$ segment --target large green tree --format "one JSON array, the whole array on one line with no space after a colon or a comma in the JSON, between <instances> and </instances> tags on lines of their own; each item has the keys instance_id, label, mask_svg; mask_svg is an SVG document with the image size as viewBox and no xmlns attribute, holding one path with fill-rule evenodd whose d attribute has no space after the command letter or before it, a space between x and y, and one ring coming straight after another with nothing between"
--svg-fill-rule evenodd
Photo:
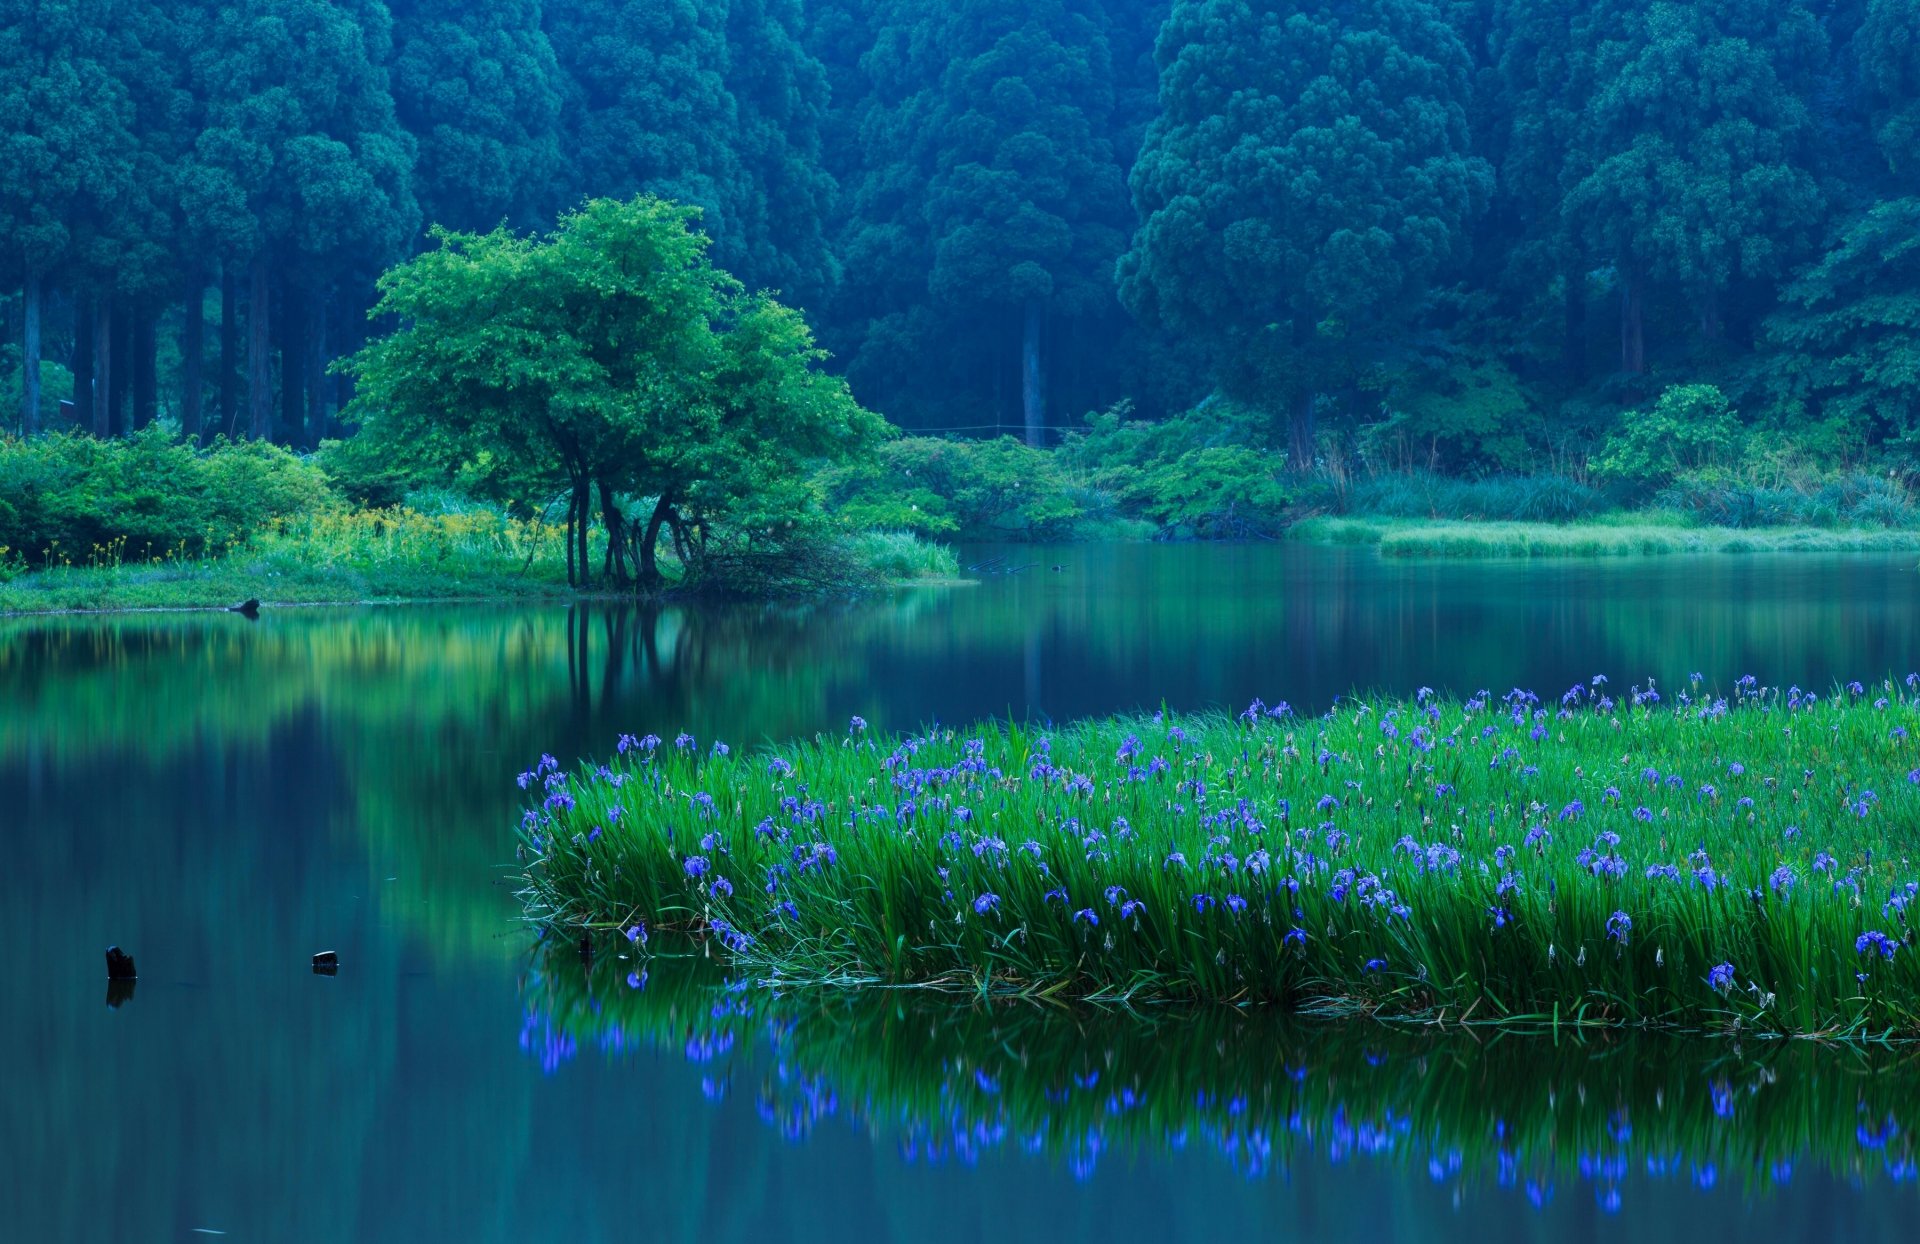
<instances>
[{"instance_id":1,"label":"large green tree","mask_svg":"<svg viewBox=\"0 0 1920 1244\"><path fill-rule=\"evenodd\" d=\"M119 215L134 180L133 108L125 82L115 74L116 50L110 24L113 6L106 0L0 0L0 271L18 282L23 292L21 428L29 436L42 428L40 373L45 292L51 279L88 280L94 267L114 256L99 240L118 233ZM75 379L86 388L84 417L92 417L90 375Z\"/></svg>"},{"instance_id":2,"label":"large green tree","mask_svg":"<svg viewBox=\"0 0 1920 1244\"><path fill-rule=\"evenodd\" d=\"M1819 24L1801 0L1601 0L1580 35L1592 45L1592 92L1583 103L1566 178L1564 210L1596 253L1614 260L1621 299L1622 370L1636 373L1646 368L1645 303L1649 286L1677 287L1691 297L1703 337L1717 340L1725 331L1725 295L1736 283L1777 281L1817 242L1826 204L1815 177L1810 116L1805 98L1825 63L1828 45Z\"/></svg>"},{"instance_id":3,"label":"large green tree","mask_svg":"<svg viewBox=\"0 0 1920 1244\"><path fill-rule=\"evenodd\" d=\"M1373 349L1407 327L1434 276L1460 254L1467 225L1486 198L1491 178L1485 163L1470 153L1465 103L1471 86L1468 55L1439 5L1423 0L1178 0L1159 42L1161 116L1152 125L1131 182L1143 225L1120 266L1121 296L1137 314L1214 346L1226 389L1261 404L1292 409L1288 444L1296 470L1307 468L1315 454L1317 395L1349 382Z\"/></svg>"},{"instance_id":4,"label":"large green tree","mask_svg":"<svg viewBox=\"0 0 1920 1244\"><path fill-rule=\"evenodd\" d=\"M350 364L358 383L355 409L374 437L444 465L491 473L531 500L556 487L569 494L569 562L576 582L590 583L586 529L597 503L610 536L607 569L614 578L659 587L656 551L664 529L683 551L699 546L716 525L764 529L772 512L798 513L808 464L853 453L878 438L885 424L854 402L843 381L824 373L804 320L763 293L750 293L710 262L695 210L642 196L629 201L597 200L563 217L550 237L436 232L436 246L383 276L377 313L396 317L399 329L370 343ZM631 532L618 499L624 495L648 500L647 511Z\"/></svg>"},{"instance_id":5,"label":"large green tree","mask_svg":"<svg viewBox=\"0 0 1920 1244\"><path fill-rule=\"evenodd\" d=\"M189 61L195 98L203 105L202 123L181 181L188 230L215 256L245 265L248 275L248 431L259 439L273 435L269 315L276 286L288 311L282 372L305 364L302 296L330 273L375 267L405 252L420 222L413 184L416 143L398 124L386 69L391 55L392 18L380 0L197 0L200 37ZM289 439L301 433L299 411L287 410Z\"/></svg>"},{"instance_id":6,"label":"large green tree","mask_svg":"<svg viewBox=\"0 0 1920 1244\"><path fill-rule=\"evenodd\" d=\"M566 81L567 197L651 193L699 207L719 260L751 285L809 293L830 285L832 273L823 235L832 187L819 163L820 130L828 100L826 74L800 44L801 11L797 0L547 0L543 21Z\"/></svg>"},{"instance_id":7,"label":"large green tree","mask_svg":"<svg viewBox=\"0 0 1920 1244\"><path fill-rule=\"evenodd\" d=\"M563 164L558 132L563 85L558 64L541 24L542 0L500 0L478 5L455 0L398 0L393 4L394 48L391 76L398 121L419 145L414 188L426 221L459 230L487 229L505 221L524 228L550 210Z\"/></svg>"}]
</instances>

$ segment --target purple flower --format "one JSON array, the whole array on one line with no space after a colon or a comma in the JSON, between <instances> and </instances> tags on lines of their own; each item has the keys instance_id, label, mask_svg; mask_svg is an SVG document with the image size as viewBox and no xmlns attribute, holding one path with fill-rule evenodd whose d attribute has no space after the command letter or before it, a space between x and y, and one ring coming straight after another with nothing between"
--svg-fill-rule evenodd
<instances>
[{"instance_id":1,"label":"purple flower","mask_svg":"<svg viewBox=\"0 0 1920 1244\"><path fill-rule=\"evenodd\" d=\"M647 939L647 931L644 922L637 922L625 930L624 934L629 942L633 944L644 944Z\"/></svg>"},{"instance_id":2,"label":"purple flower","mask_svg":"<svg viewBox=\"0 0 1920 1244\"><path fill-rule=\"evenodd\" d=\"M1608 920L1606 926L1608 938L1624 945L1628 942L1633 922L1627 912L1618 909Z\"/></svg>"},{"instance_id":3,"label":"purple flower","mask_svg":"<svg viewBox=\"0 0 1920 1244\"><path fill-rule=\"evenodd\" d=\"M996 909L1001 902L998 895L991 893L983 893L973 900L973 908L978 915L984 915Z\"/></svg>"},{"instance_id":4,"label":"purple flower","mask_svg":"<svg viewBox=\"0 0 1920 1244\"><path fill-rule=\"evenodd\" d=\"M1885 933L1878 931L1869 931L1859 936L1856 941L1856 953L1869 954L1878 949L1883 959L1891 960L1894 956L1898 943L1888 937Z\"/></svg>"},{"instance_id":5,"label":"purple flower","mask_svg":"<svg viewBox=\"0 0 1920 1244\"><path fill-rule=\"evenodd\" d=\"M1735 968L1730 962L1724 962L1711 969L1706 979L1709 986L1717 992L1724 993L1728 992L1734 984Z\"/></svg>"},{"instance_id":6,"label":"purple flower","mask_svg":"<svg viewBox=\"0 0 1920 1244\"><path fill-rule=\"evenodd\" d=\"M710 867L709 862L706 858L699 856L689 856L685 861L683 867L686 874L689 878L697 879L703 876L708 872Z\"/></svg>"},{"instance_id":7,"label":"purple flower","mask_svg":"<svg viewBox=\"0 0 1920 1244\"><path fill-rule=\"evenodd\" d=\"M675 747L680 750L691 750L695 744L695 737L688 733L682 732L675 738Z\"/></svg>"},{"instance_id":8,"label":"purple flower","mask_svg":"<svg viewBox=\"0 0 1920 1244\"><path fill-rule=\"evenodd\" d=\"M724 899L732 896L734 888L729 880L722 876L716 876L710 884L710 892L714 897Z\"/></svg>"},{"instance_id":9,"label":"purple flower","mask_svg":"<svg viewBox=\"0 0 1920 1244\"><path fill-rule=\"evenodd\" d=\"M1382 971L1387 967L1387 962L1383 959L1376 958L1367 960L1364 967L1365 972L1372 973Z\"/></svg>"},{"instance_id":10,"label":"purple flower","mask_svg":"<svg viewBox=\"0 0 1920 1244\"><path fill-rule=\"evenodd\" d=\"M849 734L860 734L865 732L868 728L868 724L865 719L857 715L850 717Z\"/></svg>"},{"instance_id":11,"label":"purple flower","mask_svg":"<svg viewBox=\"0 0 1920 1244\"><path fill-rule=\"evenodd\" d=\"M1099 926L1099 917L1093 908L1084 908L1074 913L1072 919L1074 923L1085 922L1092 926Z\"/></svg>"}]
</instances>

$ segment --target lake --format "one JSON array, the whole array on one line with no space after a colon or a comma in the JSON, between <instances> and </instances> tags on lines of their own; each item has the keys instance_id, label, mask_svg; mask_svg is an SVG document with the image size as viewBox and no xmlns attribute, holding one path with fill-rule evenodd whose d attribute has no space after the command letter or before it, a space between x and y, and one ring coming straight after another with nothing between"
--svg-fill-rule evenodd
<instances>
[{"instance_id":1,"label":"lake","mask_svg":"<svg viewBox=\"0 0 1920 1244\"><path fill-rule=\"evenodd\" d=\"M1920 669L1920 576L1911 557L1797 555L1537 563L1383 563L1370 550L1281 545L965 549L980 584L829 604L721 607L405 607L0 621L0 930L7 946L0 1177L10 1237L26 1240L436 1240L1060 1240L1260 1238L1458 1240L1910 1239L1920 1075L1912 1050L1572 1034L1505 1040L1236 1012L1068 1010L889 993L781 998L738 987L697 957L632 961L543 949L514 916L511 833L529 760L609 750L618 731L690 732L738 746L844 726L855 713L882 729L1010 715L1047 721L1120 710L1239 708L1256 695L1316 711L1353 692L1530 688L1549 696L1582 679L1830 684ZM100 951L114 941L136 954L142 978L110 1007ZM314 976L309 957L338 950L339 975Z\"/></svg>"}]
</instances>

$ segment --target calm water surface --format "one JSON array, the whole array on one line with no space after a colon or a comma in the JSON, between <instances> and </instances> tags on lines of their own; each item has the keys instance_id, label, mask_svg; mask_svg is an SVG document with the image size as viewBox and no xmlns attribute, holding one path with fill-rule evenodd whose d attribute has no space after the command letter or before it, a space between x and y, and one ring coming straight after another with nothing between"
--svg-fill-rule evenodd
<instances>
[{"instance_id":1,"label":"calm water surface","mask_svg":"<svg viewBox=\"0 0 1920 1244\"><path fill-rule=\"evenodd\" d=\"M1829 1052L1756 1043L1474 1041L1221 1014L1135 1016L993 1008L884 996L794 1000L731 992L700 963L549 959L511 919L512 776L533 756L605 750L619 730L687 731L737 744L842 727L852 713L897 728L999 715L1060 719L1116 709L1238 707L1254 695L1318 709L1354 689L1560 689L1581 678L1828 683L1920 669L1920 576L1911 557L1748 557L1528 565L1381 563L1369 552L1301 547L1122 547L967 551L1027 568L964 587L833 606L693 610L406 608L0 622L1 1053L0 1234L19 1240L363 1240L1052 1240L1280 1238L1311 1240L1908 1240L1917 1209L1909 1126L1920 1126L1920 1072L1906 1052ZM108 1008L99 951L112 940L136 953L143 973L132 998ZM341 952L337 979L308 973L317 949Z\"/></svg>"}]
</instances>

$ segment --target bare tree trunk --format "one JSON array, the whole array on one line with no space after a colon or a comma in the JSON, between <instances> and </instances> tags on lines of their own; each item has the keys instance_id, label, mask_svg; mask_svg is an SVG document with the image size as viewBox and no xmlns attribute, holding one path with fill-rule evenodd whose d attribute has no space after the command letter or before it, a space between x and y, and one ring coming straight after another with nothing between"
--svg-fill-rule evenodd
<instances>
[{"instance_id":1,"label":"bare tree trunk","mask_svg":"<svg viewBox=\"0 0 1920 1244\"><path fill-rule=\"evenodd\" d=\"M1586 348L1587 304L1584 254L1576 254L1563 273L1563 366L1567 381L1575 386L1585 382L1587 374Z\"/></svg>"},{"instance_id":2,"label":"bare tree trunk","mask_svg":"<svg viewBox=\"0 0 1920 1244\"><path fill-rule=\"evenodd\" d=\"M310 447L316 448L330 432L326 399L327 392L326 319L326 294L318 287L310 292L305 320L307 353L305 362L307 423Z\"/></svg>"},{"instance_id":3,"label":"bare tree trunk","mask_svg":"<svg viewBox=\"0 0 1920 1244\"><path fill-rule=\"evenodd\" d=\"M1636 266L1628 262L1622 269L1621 325L1622 349L1622 371L1631 374L1642 374L1645 368L1644 323L1642 283Z\"/></svg>"},{"instance_id":4,"label":"bare tree trunk","mask_svg":"<svg viewBox=\"0 0 1920 1244\"><path fill-rule=\"evenodd\" d=\"M91 301L75 296L74 303L74 348L70 360L70 369L73 379L75 427L91 428L94 415L93 376L95 363L94 318Z\"/></svg>"},{"instance_id":5,"label":"bare tree trunk","mask_svg":"<svg viewBox=\"0 0 1920 1244\"><path fill-rule=\"evenodd\" d=\"M1044 315L1041 299L1029 299L1025 306L1022 357L1022 393L1024 426L1026 445L1042 449L1046 443L1044 379L1041 356L1041 339Z\"/></svg>"},{"instance_id":6,"label":"bare tree trunk","mask_svg":"<svg viewBox=\"0 0 1920 1244\"><path fill-rule=\"evenodd\" d=\"M637 579L641 587L650 590L658 588L664 581L657 565L657 547L660 531L672 508L671 494L663 494L657 501L644 529L638 549Z\"/></svg>"},{"instance_id":7,"label":"bare tree trunk","mask_svg":"<svg viewBox=\"0 0 1920 1244\"><path fill-rule=\"evenodd\" d=\"M109 396L109 425L112 436L124 436L129 430L128 411L134 350L131 345L130 320L129 313L124 306L115 306L111 316L111 339L110 352L113 364L108 390Z\"/></svg>"},{"instance_id":8,"label":"bare tree trunk","mask_svg":"<svg viewBox=\"0 0 1920 1244\"><path fill-rule=\"evenodd\" d=\"M620 586L629 582L623 545L623 522L613 490L604 481L598 487L601 511L608 535L606 574L610 582Z\"/></svg>"},{"instance_id":9,"label":"bare tree trunk","mask_svg":"<svg viewBox=\"0 0 1920 1244\"><path fill-rule=\"evenodd\" d=\"M196 275L189 280L181 334L182 376L181 425L183 436L193 444L202 441L203 404L204 300L205 281Z\"/></svg>"},{"instance_id":10,"label":"bare tree trunk","mask_svg":"<svg viewBox=\"0 0 1920 1244\"><path fill-rule=\"evenodd\" d=\"M1709 285L1704 292L1701 307L1701 330L1703 338L1709 342L1719 343L1725 335L1725 325L1721 305L1720 292L1717 285Z\"/></svg>"},{"instance_id":11,"label":"bare tree trunk","mask_svg":"<svg viewBox=\"0 0 1920 1244\"><path fill-rule=\"evenodd\" d=\"M248 343L247 350L249 433L252 439L263 441L271 439L273 403L271 390L270 327L270 291L267 258L262 254L254 256L249 265Z\"/></svg>"},{"instance_id":12,"label":"bare tree trunk","mask_svg":"<svg viewBox=\"0 0 1920 1244\"><path fill-rule=\"evenodd\" d=\"M306 402L305 365L306 359L305 292L289 281L282 281L279 318L279 347L281 366L280 436L288 446L300 447L310 443L303 415Z\"/></svg>"},{"instance_id":13,"label":"bare tree trunk","mask_svg":"<svg viewBox=\"0 0 1920 1244\"><path fill-rule=\"evenodd\" d=\"M1294 473L1305 474L1313 469L1317 448L1317 396L1311 389L1295 396L1290 422L1290 439L1289 466Z\"/></svg>"},{"instance_id":14,"label":"bare tree trunk","mask_svg":"<svg viewBox=\"0 0 1920 1244\"><path fill-rule=\"evenodd\" d=\"M34 437L40 433L42 277L30 269L25 279L24 294L23 355L23 401L21 413L21 430L24 437Z\"/></svg>"},{"instance_id":15,"label":"bare tree trunk","mask_svg":"<svg viewBox=\"0 0 1920 1244\"><path fill-rule=\"evenodd\" d=\"M133 348L131 389L133 426L136 430L144 428L153 422L157 415L157 327L154 316L144 309L129 311L129 338Z\"/></svg>"},{"instance_id":16,"label":"bare tree trunk","mask_svg":"<svg viewBox=\"0 0 1920 1244\"><path fill-rule=\"evenodd\" d=\"M564 530L567 564L567 580L569 588L577 586L576 549L574 538L574 529L578 516L578 494L576 490L569 494L569 503Z\"/></svg>"},{"instance_id":17,"label":"bare tree trunk","mask_svg":"<svg viewBox=\"0 0 1920 1244\"><path fill-rule=\"evenodd\" d=\"M112 298L103 292L95 302L93 316L94 364L91 430L96 437L105 438L111 434L113 375L113 333Z\"/></svg>"},{"instance_id":18,"label":"bare tree trunk","mask_svg":"<svg viewBox=\"0 0 1920 1244\"><path fill-rule=\"evenodd\" d=\"M593 586L591 572L589 530L591 514L591 498L588 478L583 474L576 477L574 483L574 506L578 516L576 531L580 577L579 587L589 589Z\"/></svg>"},{"instance_id":19,"label":"bare tree trunk","mask_svg":"<svg viewBox=\"0 0 1920 1244\"><path fill-rule=\"evenodd\" d=\"M220 431L231 438L237 432L238 402L237 354L238 350L238 303L237 282L232 261L223 261L221 277L221 315L219 349L219 402L218 421Z\"/></svg>"}]
</instances>

